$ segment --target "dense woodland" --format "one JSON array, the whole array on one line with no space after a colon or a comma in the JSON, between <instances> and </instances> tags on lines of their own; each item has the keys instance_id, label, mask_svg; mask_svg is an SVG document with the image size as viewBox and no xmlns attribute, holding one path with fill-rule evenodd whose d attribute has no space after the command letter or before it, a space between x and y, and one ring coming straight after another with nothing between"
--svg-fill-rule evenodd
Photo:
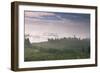
<instances>
[{"instance_id":1,"label":"dense woodland","mask_svg":"<svg viewBox=\"0 0 100 73\"><path fill-rule=\"evenodd\" d=\"M35 61L50 60L57 60L72 59L83 59L90 58L90 39L82 39L74 37L73 38L69 37L70 38L63 37L65 38L58 38L52 39L54 38L48 38L48 41L44 42L36 43L30 43L30 42L29 38L25 38L25 42L24 43L25 47L23 48L25 48L24 53L25 51L24 56L24 60L27 61Z\"/></svg>"}]
</instances>

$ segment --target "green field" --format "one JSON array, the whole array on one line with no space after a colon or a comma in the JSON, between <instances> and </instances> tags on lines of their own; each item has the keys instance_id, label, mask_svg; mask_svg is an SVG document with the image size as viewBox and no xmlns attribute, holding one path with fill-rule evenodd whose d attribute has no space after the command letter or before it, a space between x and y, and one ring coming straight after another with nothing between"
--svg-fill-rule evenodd
<instances>
[{"instance_id":1,"label":"green field","mask_svg":"<svg viewBox=\"0 0 100 73\"><path fill-rule=\"evenodd\" d=\"M24 61L37 61L52 60L57 60L72 59L83 59L90 58L90 39L82 39L82 40L78 38L63 38L59 39L48 39L48 41L46 42L34 43L30 43L29 39L25 39L24 56Z\"/></svg>"}]
</instances>

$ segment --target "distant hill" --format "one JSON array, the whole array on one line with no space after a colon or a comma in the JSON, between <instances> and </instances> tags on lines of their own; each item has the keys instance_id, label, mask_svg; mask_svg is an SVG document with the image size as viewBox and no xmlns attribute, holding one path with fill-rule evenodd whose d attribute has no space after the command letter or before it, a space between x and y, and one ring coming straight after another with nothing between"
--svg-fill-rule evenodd
<instances>
[{"instance_id":1,"label":"distant hill","mask_svg":"<svg viewBox=\"0 0 100 73\"><path fill-rule=\"evenodd\" d=\"M90 44L90 39L85 39L81 40L77 38L63 38L59 39L48 39L48 41L47 42L33 43L32 42L32 46L36 46L45 48L49 48L60 49L77 49L86 48L88 46L89 48Z\"/></svg>"}]
</instances>

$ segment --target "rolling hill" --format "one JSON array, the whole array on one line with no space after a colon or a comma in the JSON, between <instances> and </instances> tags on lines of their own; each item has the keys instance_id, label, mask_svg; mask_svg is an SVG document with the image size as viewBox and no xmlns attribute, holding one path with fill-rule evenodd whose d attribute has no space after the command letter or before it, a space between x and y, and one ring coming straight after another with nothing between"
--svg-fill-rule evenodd
<instances>
[{"instance_id":1,"label":"rolling hill","mask_svg":"<svg viewBox=\"0 0 100 73\"><path fill-rule=\"evenodd\" d=\"M25 61L29 61L42 60L53 60L68 59L78 59L89 58L90 56L90 39L86 39L72 38L63 38L59 39L47 39L49 40L45 42L35 43L30 43L29 39L25 39L25 52L24 57L25 55Z\"/></svg>"}]
</instances>

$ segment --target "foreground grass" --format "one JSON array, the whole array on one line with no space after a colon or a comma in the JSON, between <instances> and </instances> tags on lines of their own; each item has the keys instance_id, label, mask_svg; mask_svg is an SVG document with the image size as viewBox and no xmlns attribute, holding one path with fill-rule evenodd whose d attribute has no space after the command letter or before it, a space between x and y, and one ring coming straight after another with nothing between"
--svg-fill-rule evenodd
<instances>
[{"instance_id":1,"label":"foreground grass","mask_svg":"<svg viewBox=\"0 0 100 73\"><path fill-rule=\"evenodd\" d=\"M52 49L51 51L51 48L44 51L44 50L35 49L27 48L26 50L25 48L24 60L27 61L35 61L48 60L58 60L71 59L80 59L89 58L90 57L88 52L82 52L82 51L78 49L72 50L74 49L70 50L72 49L62 50L54 50Z\"/></svg>"}]
</instances>

